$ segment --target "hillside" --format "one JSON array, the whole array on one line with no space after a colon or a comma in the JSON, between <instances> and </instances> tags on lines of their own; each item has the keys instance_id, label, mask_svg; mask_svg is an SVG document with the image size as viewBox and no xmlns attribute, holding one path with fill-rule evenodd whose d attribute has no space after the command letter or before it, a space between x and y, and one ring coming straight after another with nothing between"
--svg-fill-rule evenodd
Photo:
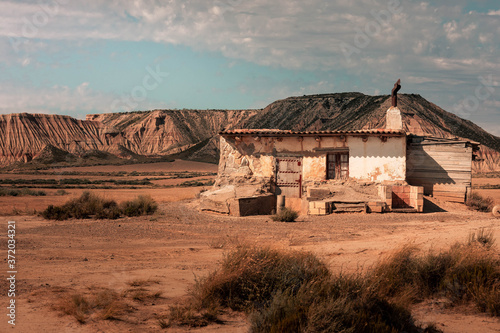
<instances>
[{"instance_id":1,"label":"hillside","mask_svg":"<svg viewBox=\"0 0 500 333\"><path fill-rule=\"evenodd\" d=\"M389 96L369 96L358 93L340 93L336 94L315 95L298 97L292 97L274 102L265 108L262 113L257 114L244 123L242 127L253 128L271 128L297 130L345 130L379 128L385 128L385 114L391 103ZM446 111L434 104L429 102L419 95L404 95L398 95L398 106L401 111L405 130L417 134L426 134L441 137L461 137L471 139L500 152L500 138L490 134L471 122Z\"/></svg>"},{"instance_id":2,"label":"hillside","mask_svg":"<svg viewBox=\"0 0 500 333\"><path fill-rule=\"evenodd\" d=\"M224 129L239 128L268 128L302 130L343 130L381 128L385 127L385 114L390 105L390 96L369 96L359 93L338 93L295 97L279 100L260 110L159 110L139 112L88 115L86 120L78 120L67 116L22 114L0 115L0 165L4 166L17 162L18 166L28 161L30 165L69 165L92 158L94 163L110 161L114 163L125 160L144 161L161 157L180 158L216 162L218 157L217 133ZM442 109L418 95L406 95L399 95L398 106L402 112L405 129L413 133L445 137L460 137L479 142L483 145L480 156L485 159L474 166L479 171L499 170L500 166L500 138L490 134L471 122L460 118Z\"/></svg>"}]
</instances>

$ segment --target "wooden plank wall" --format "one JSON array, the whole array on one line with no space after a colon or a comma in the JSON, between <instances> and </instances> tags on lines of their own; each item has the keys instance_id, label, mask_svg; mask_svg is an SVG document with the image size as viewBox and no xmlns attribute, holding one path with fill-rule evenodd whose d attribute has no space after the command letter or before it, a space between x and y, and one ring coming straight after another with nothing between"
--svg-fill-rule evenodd
<instances>
[{"instance_id":1,"label":"wooden plank wall","mask_svg":"<svg viewBox=\"0 0 500 333\"><path fill-rule=\"evenodd\" d=\"M407 154L407 182L412 185L424 187L424 193L446 201L461 202L465 201L467 192L471 187L472 153L472 147L465 142L447 143L424 140L421 142L413 142L408 145Z\"/></svg>"}]
</instances>

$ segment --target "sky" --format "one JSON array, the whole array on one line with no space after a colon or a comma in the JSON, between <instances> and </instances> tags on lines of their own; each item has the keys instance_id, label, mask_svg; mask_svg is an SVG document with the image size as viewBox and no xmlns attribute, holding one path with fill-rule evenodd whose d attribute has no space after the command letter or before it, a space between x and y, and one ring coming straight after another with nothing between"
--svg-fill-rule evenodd
<instances>
[{"instance_id":1,"label":"sky","mask_svg":"<svg viewBox=\"0 0 500 333\"><path fill-rule=\"evenodd\" d=\"M430 1L396 0L272 0L122 0L43 0L25 1L0 1L0 114L20 112L62 114L84 119L85 114L158 109L241 109L262 108L276 100L299 95L357 91L369 95L388 95L397 79L402 81L401 93L418 94L448 111L474 122L493 134L500 136L500 0L452 0Z\"/></svg>"}]
</instances>

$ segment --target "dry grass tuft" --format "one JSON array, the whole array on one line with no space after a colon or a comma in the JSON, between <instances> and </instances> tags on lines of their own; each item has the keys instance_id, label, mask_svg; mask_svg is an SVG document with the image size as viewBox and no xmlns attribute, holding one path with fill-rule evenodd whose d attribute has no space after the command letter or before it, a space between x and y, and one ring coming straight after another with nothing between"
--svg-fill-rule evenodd
<instances>
[{"instance_id":1,"label":"dry grass tuft","mask_svg":"<svg viewBox=\"0 0 500 333\"><path fill-rule=\"evenodd\" d=\"M493 207L494 201L491 197L487 197L485 198L480 195L480 194L473 192L471 196L467 198L466 203L467 206L472 210L476 210L482 212L487 212L491 211Z\"/></svg>"},{"instance_id":2,"label":"dry grass tuft","mask_svg":"<svg viewBox=\"0 0 500 333\"><path fill-rule=\"evenodd\" d=\"M416 332L441 332L433 324L421 328L414 321L409 310L409 305L431 297L446 297L452 305L473 303L480 310L495 316L500 315L500 262L493 246L494 240L491 232L480 229L477 233L471 235L467 242L456 244L446 251L422 253L414 246L405 246L377 264L370 272L351 276L338 275L332 276L324 264L311 254L305 253L281 251L243 245L226 254L219 269L198 281L193 291L193 300L187 305L170 308L168 325L186 325L194 327L207 324L212 321L226 308L250 313L251 332L393 332L397 331ZM208 316L208 309L213 309L213 316Z\"/></svg>"},{"instance_id":3,"label":"dry grass tuft","mask_svg":"<svg viewBox=\"0 0 500 333\"><path fill-rule=\"evenodd\" d=\"M381 295L387 295L395 302L399 304L408 304L435 296L445 296L454 305L472 302L481 311L487 312L495 316L500 315L500 261L496 252L493 248L494 239L492 233L481 230L476 234L470 235L467 242L454 244L449 250L438 253L431 253L421 254L413 247L404 247L399 251L379 263L374 269L369 278L376 287Z\"/></svg>"},{"instance_id":4,"label":"dry grass tuft","mask_svg":"<svg viewBox=\"0 0 500 333\"><path fill-rule=\"evenodd\" d=\"M371 281L361 276L332 276L323 263L310 253L294 252L247 246L242 246L226 254L220 268L205 278L198 281L193 292L194 298L188 306L171 308L169 325L199 325L209 318L200 314L209 309L222 309L228 307L234 310L250 313L251 332L321 332L325 331L360 332L389 332L396 331L421 332L420 328L415 325L407 308L391 303L389 299L380 295Z\"/></svg>"},{"instance_id":5,"label":"dry grass tuft","mask_svg":"<svg viewBox=\"0 0 500 333\"><path fill-rule=\"evenodd\" d=\"M295 221L299 215L298 212L295 211L286 207L284 207L281 211L276 214L272 216L272 220L278 222L295 222Z\"/></svg>"},{"instance_id":6,"label":"dry grass tuft","mask_svg":"<svg viewBox=\"0 0 500 333\"><path fill-rule=\"evenodd\" d=\"M470 233L468 239L468 245L478 244L485 247L490 248L494 245L495 241L495 240L492 229L478 228L480 229L476 232L478 233L472 232Z\"/></svg>"},{"instance_id":7,"label":"dry grass tuft","mask_svg":"<svg viewBox=\"0 0 500 333\"><path fill-rule=\"evenodd\" d=\"M73 316L77 321L83 324L92 318L106 320L120 320L120 317L128 310L128 305L119 296L116 292L109 290L105 290L89 295L80 294L80 293L71 295L65 294L55 308L65 314Z\"/></svg>"},{"instance_id":8,"label":"dry grass tuft","mask_svg":"<svg viewBox=\"0 0 500 333\"><path fill-rule=\"evenodd\" d=\"M139 195L135 200L123 202L120 206L121 210L123 214L130 217L134 216L151 215L158 210L158 204L153 200L151 196L147 195Z\"/></svg>"},{"instance_id":9,"label":"dry grass tuft","mask_svg":"<svg viewBox=\"0 0 500 333\"><path fill-rule=\"evenodd\" d=\"M203 308L209 308L213 303L236 310L242 310L247 311L264 306L269 303L275 291L290 289L297 290L304 283L310 280L323 277L329 274L326 266L310 253L294 252L286 252L265 248L242 246L225 255L220 269L215 271L204 279L198 281L194 291L195 296L200 302Z\"/></svg>"},{"instance_id":10,"label":"dry grass tuft","mask_svg":"<svg viewBox=\"0 0 500 333\"><path fill-rule=\"evenodd\" d=\"M171 327L173 325L193 327L203 327L208 325L211 323L223 323L219 318L220 311L218 307L213 307L206 309L201 309L191 304L181 306L179 305L169 307L169 311L167 327ZM160 326L162 325L160 322Z\"/></svg>"}]
</instances>

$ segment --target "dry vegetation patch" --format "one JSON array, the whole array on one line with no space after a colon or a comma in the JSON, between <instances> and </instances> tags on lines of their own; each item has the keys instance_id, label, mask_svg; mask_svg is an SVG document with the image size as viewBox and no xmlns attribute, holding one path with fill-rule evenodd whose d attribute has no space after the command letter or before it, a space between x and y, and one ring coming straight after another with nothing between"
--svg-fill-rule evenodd
<instances>
[{"instance_id":1,"label":"dry vegetation patch","mask_svg":"<svg viewBox=\"0 0 500 333\"><path fill-rule=\"evenodd\" d=\"M140 195L134 200L122 202L119 206L114 200L108 200L90 192L86 191L78 198L72 199L60 206L49 205L40 215L46 219L61 220L65 220L70 218L83 219L87 219L93 217L97 219L118 219L121 215L134 216L150 215L157 211L158 207L157 203L149 196Z\"/></svg>"},{"instance_id":2,"label":"dry vegetation patch","mask_svg":"<svg viewBox=\"0 0 500 333\"><path fill-rule=\"evenodd\" d=\"M481 311L496 316L500 316L500 261L494 245L494 239L491 231L480 229L477 234L471 234L466 242L453 244L448 250L437 253L432 252L421 253L414 247L406 246L396 252L382 261L374 268L369 277L377 287L381 294L389 296L396 303L406 305L420 301L430 297L445 297L448 301L450 306L472 303Z\"/></svg>"},{"instance_id":3,"label":"dry vegetation patch","mask_svg":"<svg viewBox=\"0 0 500 333\"><path fill-rule=\"evenodd\" d=\"M415 324L408 309L393 303L379 294L369 281L360 276L332 275L323 263L310 253L285 251L247 246L242 246L226 254L220 267L205 278L198 281L193 291L193 300L187 305L170 308L168 326L175 325L199 326L209 321L218 320L220 314L224 308L250 313L251 332L324 332L328 331L379 332L404 331L411 332L421 332L420 328ZM432 332L433 328L428 326L427 331Z\"/></svg>"},{"instance_id":4,"label":"dry vegetation patch","mask_svg":"<svg viewBox=\"0 0 500 333\"><path fill-rule=\"evenodd\" d=\"M494 204L494 200L490 197L484 197L477 193L473 192L471 196L467 198L466 205L472 210L476 210L482 212L488 212L492 210Z\"/></svg>"},{"instance_id":5,"label":"dry vegetation patch","mask_svg":"<svg viewBox=\"0 0 500 333\"><path fill-rule=\"evenodd\" d=\"M298 212L286 207L285 207L280 211L272 216L272 220L278 222L295 222L295 221L299 215Z\"/></svg>"},{"instance_id":6,"label":"dry vegetation patch","mask_svg":"<svg viewBox=\"0 0 500 333\"><path fill-rule=\"evenodd\" d=\"M433 323L422 328L413 318L410 311L411 304L432 298L446 298L450 307L471 304L475 305L479 311L486 312L493 316L500 316L500 262L495 248L492 231L481 229L476 233L470 234L466 242L453 244L447 251L422 253L414 246L405 246L382 260L366 273L353 275L331 274L323 263L310 253L285 251L242 245L228 252L217 269L204 278L197 281L192 293L193 297L187 305L171 307L168 320L162 323L169 327L173 325L202 326L218 320L225 308L250 314L251 332L440 332Z\"/></svg>"},{"instance_id":7,"label":"dry vegetation patch","mask_svg":"<svg viewBox=\"0 0 500 333\"><path fill-rule=\"evenodd\" d=\"M64 314L72 316L80 323L84 324L90 320L121 320L124 315L133 311L133 309L124 298L114 291L108 289L105 289L88 294L84 293L65 293L61 295L58 302L54 308Z\"/></svg>"}]
</instances>

